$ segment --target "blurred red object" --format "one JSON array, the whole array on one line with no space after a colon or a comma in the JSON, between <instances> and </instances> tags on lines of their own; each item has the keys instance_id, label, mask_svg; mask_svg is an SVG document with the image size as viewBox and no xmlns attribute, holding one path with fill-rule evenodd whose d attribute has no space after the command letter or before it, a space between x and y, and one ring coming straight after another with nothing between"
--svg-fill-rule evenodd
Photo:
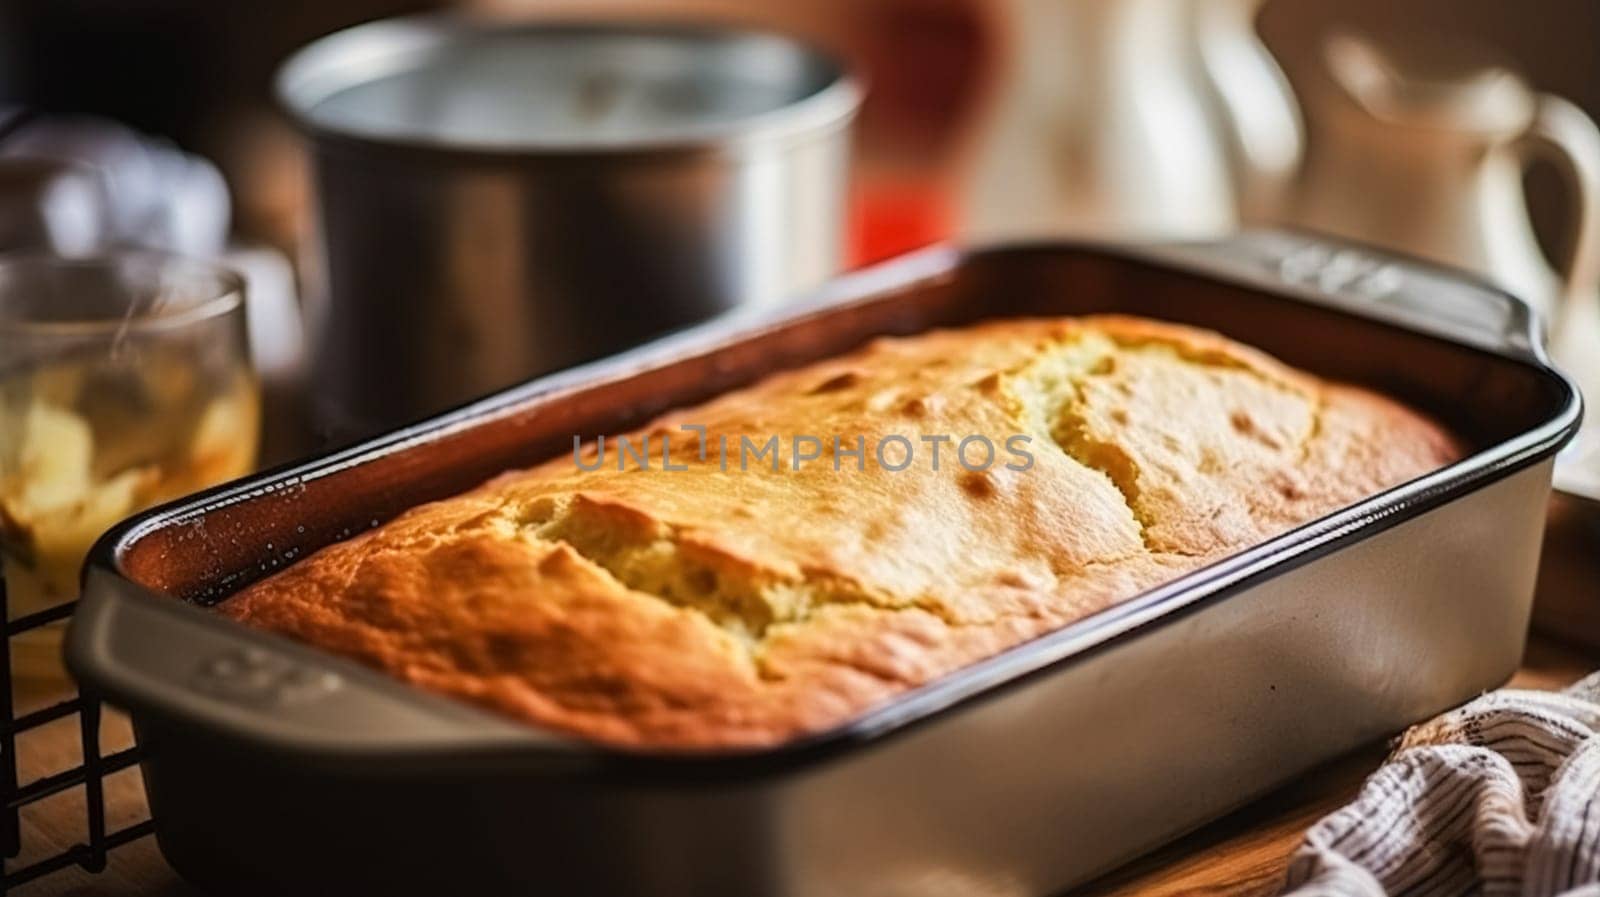
<instances>
[{"instance_id":1,"label":"blurred red object","mask_svg":"<svg viewBox=\"0 0 1600 897\"><path fill-rule=\"evenodd\" d=\"M874 181L864 178L852 190L846 265L853 269L950 238L955 230L954 202L947 189L936 183Z\"/></svg>"},{"instance_id":2,"label":"blurred red object","mask_svg":"<svg viewBox=\"0 0 1600 897\"><path fill-rule=\"evenodd\" d=\"M960 149L993 64L986 10L977 0L878 0L856 6L850 54L865 76L869 91L859 124L859 154L851 200L847 265L856 267L950 238L958 229L956 192Z\"/></svg>"}]
</instances>

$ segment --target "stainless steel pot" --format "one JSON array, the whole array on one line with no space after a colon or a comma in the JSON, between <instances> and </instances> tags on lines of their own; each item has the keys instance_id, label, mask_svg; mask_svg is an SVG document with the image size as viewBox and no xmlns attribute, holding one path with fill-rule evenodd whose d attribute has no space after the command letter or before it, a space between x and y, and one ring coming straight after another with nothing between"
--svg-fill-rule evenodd
<instances>
[{"instance_id":1,"label":"stainless steel pot","mask_svg":"<svg viewBox=\"0 0 1600 897\"><path fill-rule=\"evenodd\" d=\"M357 433L418 417L540 373L606 354L737 305L771 303L823 281L838 269L850 125L861 93L842 65L813 49L775 35L707 28L550 24L495 25L452 17L422 17L366 24L322 39L290 58L277 77L280 99L310 134L320 212L314 315L318 417L335 433Z\"/></svg>"}]
</instances>

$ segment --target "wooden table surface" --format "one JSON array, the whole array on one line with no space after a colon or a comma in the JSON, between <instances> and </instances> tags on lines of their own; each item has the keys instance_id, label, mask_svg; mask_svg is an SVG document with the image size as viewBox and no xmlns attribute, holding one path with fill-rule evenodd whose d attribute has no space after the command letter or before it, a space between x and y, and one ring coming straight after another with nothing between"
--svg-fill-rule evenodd
<instances>
[{"instance_id":1,"label":"wooden table surface","mask_svg":"<svg viewBox=\"0 0 1600 897\"><path fill-rule=\"evenodd\" d=\"M1307 826L1352 798L1365 777L1382 762L1387 748L1380 743L1339 760L1238 811L1079 890L1095 897L1161 897L1165 895L1268 895L1278 891L1286 864ZM164 862L151 837L115 849L104 872L95 876L72 868L18 888L15 894L84 897L99 895L137 895L141 897L195 897L200 893L184 884ZM83 838L84 809L80 788L27 808L23 815L23 861L58 851ZM1600 667L1600 649L1580 647L1535 634L1512 686L1557 689ZM80 753L75 717L22 736L18 752L25 780L78 763ZM1541 603L1554 587L1589 599L1600 594L1600 554L1591 538L1576 541L1579 557L1552 557L1562 563L1545 567L1564 571L1559 582L1541 581ZM114 828L145 818L146 809L137 770L128 770L107 779L108 824ZM132 743L125 720L112 716L105 727L102 748L107 751ZM19 687L19 709L26 710L50 699L38 687Z\"/></svg>"}]
</instances>

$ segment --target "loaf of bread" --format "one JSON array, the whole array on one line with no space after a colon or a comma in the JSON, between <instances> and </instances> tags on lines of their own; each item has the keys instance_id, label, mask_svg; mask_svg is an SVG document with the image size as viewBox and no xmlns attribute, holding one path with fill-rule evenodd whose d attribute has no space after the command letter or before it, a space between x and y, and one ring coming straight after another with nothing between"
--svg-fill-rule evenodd
<instances>
[{"instance_id":1,"label":"loaf of bread","mask_svg":"<svg viewBox=\"0 0 1600 897\"><path fill-rule=\"evenodd\" d=\"M425 689L454 696L549 729L623 746L694 750L767 745L837 726L892 697L1454 460L1460 447L1441 427L1382 395L1309 377L1216 334L1141 319L1092 317L1012 321L875 341L851 354L771 376L752 386L665 416L622 443L583 433L584 448L528 470L507 473L469 493L418 507L381 527L322 551L222 603L223 614L363 662Z\"/></svg>"}]
</instances>

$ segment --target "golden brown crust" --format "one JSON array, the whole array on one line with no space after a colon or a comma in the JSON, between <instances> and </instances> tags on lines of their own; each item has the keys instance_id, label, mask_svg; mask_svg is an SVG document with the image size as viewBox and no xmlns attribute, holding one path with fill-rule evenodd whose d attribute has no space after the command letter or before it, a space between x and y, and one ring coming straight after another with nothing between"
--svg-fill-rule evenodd
<instances>
[{"instance_id":1,"label":"golden brown crust","mask_svg":"<svg viewBox=\"0 0 1600 897\"><path fill-rule=\"evenodd\" d=\"M849 355L778 375L700 406L668 414L635 436L654 433L650 469L617 470L614 443L601 470L581 471L571 455L502 476L469 494L416 508L386 526L332 547L223 603L224 614L349 656L418 685L546 726L617 744L677 748L763 745L837 725L885 699L1453 460L1460 450L1442 429L1388 399L1354 388L1320 382L1215 334L1140 319L1097 317L1003 322L874 343ZM922 435L986 436L1000 453L987 471L968 471L945 442L935 471ZM781 467L718 463L717 435L781 438ZM909 437L915 455L904 471L885 470L871 448L890 434ZM866 438L865 470L846 454L835 469L830 438ZM791 437L820 436L823 456L792 469ZM1029 435L1030 469L1006 449L1008 436ZM660 434L671 434L672 460L687 470L661 470ZM684 423L706 426L710 450L705 461Z\"/></svg>"}]
</instances>

